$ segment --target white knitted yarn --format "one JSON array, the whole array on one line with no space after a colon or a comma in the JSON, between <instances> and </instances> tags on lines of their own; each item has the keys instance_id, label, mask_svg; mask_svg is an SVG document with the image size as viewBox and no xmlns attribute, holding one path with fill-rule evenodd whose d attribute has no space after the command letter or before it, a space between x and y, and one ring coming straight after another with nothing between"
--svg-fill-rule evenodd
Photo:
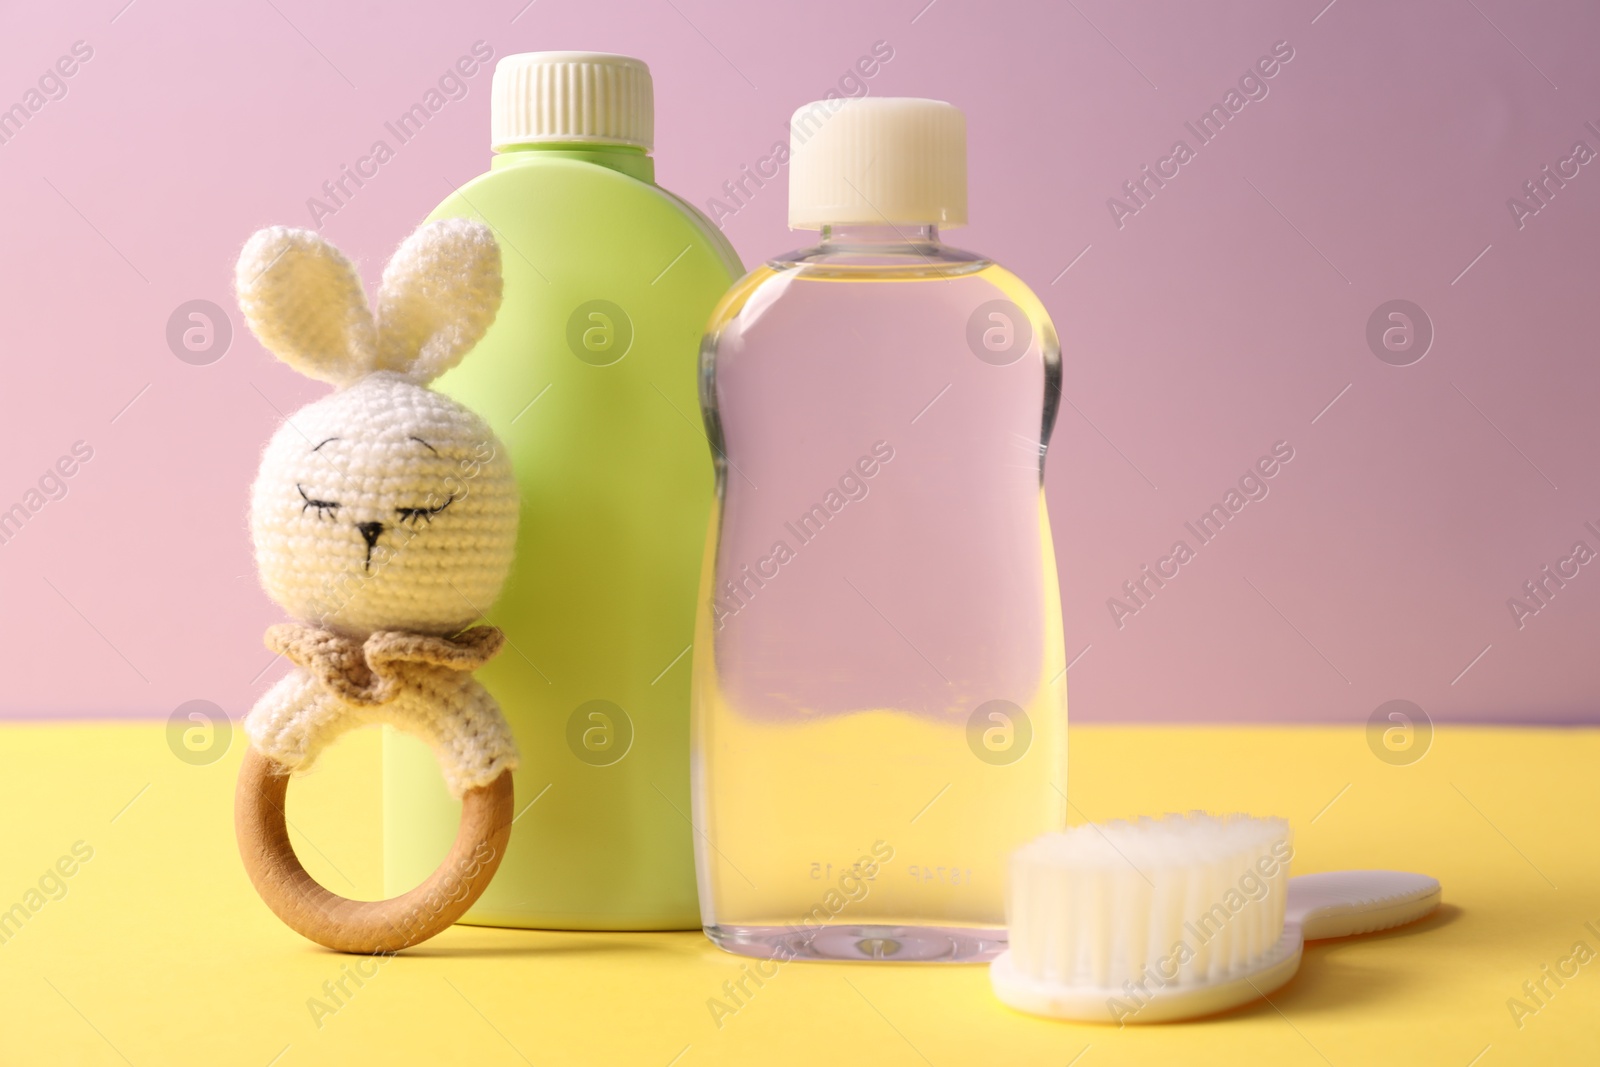
<instances>
[{"instance_id":1,"label":"white knitted yarn","mask_svg":"<svg viewBox=\"0 0 1600 1067\"><path fill-rule=\"evenodd\" d=\"M419 663L407 663L391 672L401 680L396 695L381 704L367 704L344 699L304 666L297 666L260 699L243 724L255 748L286 767L300 771L310 767L322 750L347 731L368 724L390 724L427 742L437 755L446 784L454 796L492 783L504 770L517 767L517 751L507 723L492 695L466 671Z\"/></svg>"},{"instance_id":2,"label":"white knitted yarn","mask_svg":"<svg viewBox=\"0 0 1600 1067\"><path fill-rule=\"evenodd\" d=\"M307 624L359 640L380 630L449 637L471 624L494 602L511 567L518 519L518 492L506 451L484 421L460 404L424 386L468 352L492 323L501 297L500 256L488 226L459 218L424 225L404 243L384 271L376 319L368 308L355 270L344 256L313 232L278 228L261 231L247 243L236 270L237 293L245 318L262 343L292 367L343 387L288 417L266 447L251 498L250 525L263 587L274 600ZM342 700L300 665L262 697L245 721L246 730L259 751L291 769L307 768L322 748L346 729L370 722L388 722L432 744L453 792L487 784L517 760L511 733L493 699L465 670L408 662L398 692L384 704L364 705Z\"/></svg>"},{"instance_id":3,"label":"white knitted yarn","mask_svg":"<svg viewBox=\"0 0 1600 1067\"><path fill-rule=\"evenodd\" d=\"M386 372L378 372L291 415L268 443L252 493L250 521L262 583L271 597L296 617L344 633L363 635L380 628L445 634L463 629L493 603L510 569L518 515L517 489L505 449L481 419L451 399ZM361 524L381 524L369 555Z\"/></svg>"},{"instance_id":4,"label":"white knitted yarn","mask_svg":"<svg viewBox=\"0 0 1600 1067\"><path fill-rule=\"evenodd\" d=\"M396 371L419 384L431 381L460 360L489 327L498 309L502 288L500 252L488 226L470 219L445 219L423 225L404 242L387 265L380 286L376 321L367 303L358 273L341 252L314 232L283 227L260 230L246 243L236 267L236 291L245 319L265 347L305 375L342 386L380 369Z\"/></svg>"}]
</instances>

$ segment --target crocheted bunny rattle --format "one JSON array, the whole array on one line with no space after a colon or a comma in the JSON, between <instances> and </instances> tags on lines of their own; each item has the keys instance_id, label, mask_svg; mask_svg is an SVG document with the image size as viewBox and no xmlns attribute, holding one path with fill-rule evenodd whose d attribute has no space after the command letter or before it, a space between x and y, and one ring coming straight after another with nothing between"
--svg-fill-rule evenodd
<instances>
[{"instance_id":1,"label":"crocheted bunny rattle","mask_svg":"<svg viewBox=\"0 0 1600 1067\"><path fill-rule=\"evenodd\" d=\"M500 255L489 229L480 223L458 219L425 224L403 243L384 271L375 309L370 311L356 270L340 252L312 232L278 227L257 232L247 243L237 264L236 287L243 315L262 344L288 365L337 389L287 418L268 444L252 491L250 524L261 581L269 595L299 621L269 627L266 645L292 662L294 668L263 696L244 721L250 744L236 794L236 830L245 866L261 897L284 922L308 938L336 950L387 953L422 942L452 924L478 898L498 867L511 831L516 747L497 703L470 674L499 651L504 637L492 626L469 627L496 598L512 563L518 513L517 488L503 447L480 417L426 385L460 360L490 327L501 299ZM455 847L437 872L413 891L382 902L352 901L327 891L304 872L288 841L283 810L289 772L307 769L327 745L349 729L382 722L418 736L433 746L448 786L464 803Z\"/></svg>"}]
</instances>

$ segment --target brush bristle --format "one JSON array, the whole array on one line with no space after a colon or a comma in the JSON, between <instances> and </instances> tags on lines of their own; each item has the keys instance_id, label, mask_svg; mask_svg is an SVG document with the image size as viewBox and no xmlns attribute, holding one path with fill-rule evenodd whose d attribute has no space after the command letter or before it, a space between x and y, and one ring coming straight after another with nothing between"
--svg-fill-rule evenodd
<instances>
[{"instance_id":1,"label":"brush bristle","mask_svg":"<svg viewBox=\"0 0 1600 1067\"><path fill-rule=\"evenodd\" d=\"M1009 951L1019 973L1071 987L1121 990L1130 982L1140 988L1193 985L1225 979L1247 971L1277 944L1283 930L1292 833L1283 819L1191 814L1084 825L1036 839L1013 854L1008 901Z\"/></svg>"}]
</instances>

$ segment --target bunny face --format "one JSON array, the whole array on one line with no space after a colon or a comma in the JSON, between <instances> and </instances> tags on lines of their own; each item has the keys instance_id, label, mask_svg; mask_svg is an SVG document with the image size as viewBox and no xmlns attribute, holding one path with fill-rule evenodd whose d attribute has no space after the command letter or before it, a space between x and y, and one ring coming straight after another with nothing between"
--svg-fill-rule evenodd
<instances>
[{"instance_id":1,"label":"bunny face","mask_svg":"<svg viewBox=\"0 0 1600 1067\"><path fill-rule=\"evenodd\" d=\"M498 308L501 286L499 251L488 228L481 223L457 219L425 224L403 244L385 269L376 314L369 310L358 276L348 260L313 232L280 228L261 231L247 243L236 270L240 306L257 337L285 363L342 388L291 416L268 443L252 494L250 525L263 586L274 600L302 620L353 635L393 629L449 636L470 624L491 605L508 575L514 551L518 506L517 487L504 449L481 418L425 385L460 360L486 331Z\"/></svg>"},{"instance_id":2,"label":"bunny face","mask_svg":"<svg viewBox=\"0 0 1600 1067\"><path fill-rule=\"evenodd\" d=\"M340 632L365 634L382 628L449 635L467 626L492 604L507 576L514 551L518 508L517 488L505 451L482 420L449 398L382 371L293 414L268 444L252 494L250 523L261 580L268 594L294 616Z\"/></svg>"}]
</instances>

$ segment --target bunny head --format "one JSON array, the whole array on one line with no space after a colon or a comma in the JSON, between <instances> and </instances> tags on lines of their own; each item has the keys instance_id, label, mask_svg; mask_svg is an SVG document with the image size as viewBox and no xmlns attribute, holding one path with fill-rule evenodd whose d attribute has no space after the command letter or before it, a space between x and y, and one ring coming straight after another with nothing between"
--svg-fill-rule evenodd
<instances>
[{"instance_id":1,"label":"bunny head","mask_svg":"<svg viewBox=\"0 0 1600 1067\"><path fill-rule=\"evenodd\" d=\"M511 567L518 515L518 492L506 451L482 418L426 385L458 362L486 332L500 304L501 281L499 249L486 225L455 218L426 224L405 241L385 269L375 312L369 310L357 271L337 249L312 232L279 227L260 231L246 244L237 266L236 291L246 320L263 345L291 366L338 389L288 417L268 443L252 491L250 523L261 580L268 594L295 617L354 636L392 629L449 636L474 622L495 600Z\"/></svg>"}]
</instances>

